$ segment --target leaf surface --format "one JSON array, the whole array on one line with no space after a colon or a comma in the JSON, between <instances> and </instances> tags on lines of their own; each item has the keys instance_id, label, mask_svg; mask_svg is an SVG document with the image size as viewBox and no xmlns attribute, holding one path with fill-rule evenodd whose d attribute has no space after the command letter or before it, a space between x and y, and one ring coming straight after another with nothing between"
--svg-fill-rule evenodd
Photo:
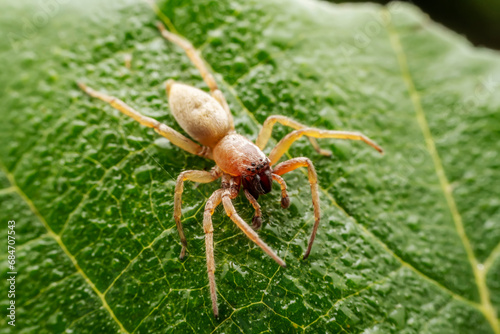
<instances>
[{"instance_id":1,"label":"leaf surface","mask_svg":"<svg viewBox=\"0 0 500 334\"><path fill-rule=\"evenodd\" d=\"M1 43L0 201L2 221L16 220L17 254L16 329L7 325L7 317L0 318L2 332L50 333L125 332L133 333L182 332L216 333L259 332L500 333L498 313L500 306L500 188L495 183L499 180L500 122L500 55L470 47L465 40L432 23L413 7L397 3L387 8L370 5L337 5L308 1L161 1L153 8L145 3L123 0L102 4L98 2L74 3L1 2L0 20L4 34ZM183 222L188 241L188 258L179 262L180 243L173 219L173 195L176 176L185 169L209 169L214 163L188 154L99 101L86 96L74 85L78 79L120 98L138 110L181 131L169 112L163 82L170 78L206 89L196 69L179 48L163 40L154 27L158 17L194 44L212 69L232 109L237 130L253 140L267 116L281 113L313 127L361 131L381 144L387 152L383 157L359 142L320 140L321 146L334 152L331 158L319 156L304 138L291 147L287 157L306 156L313 160L319 175L322 221L312 254L306 262L302 258L314 220L306 172L296 171L285 176L293 203L288 211L279 208L279 187L261 199L265 223L259 234L287 263L287 269L280 268L238 230L219 207L214 218L220 319L213 319L206 272L202 218L205 201L220 184L196 185L187 182L183 199ZM234 203L244 220L251 221L253 210L242 195ZM266 151L290 130L277 125ZM0 270L7 272L6 242L2 242ZM5 310L9 301L3 295L0 306ZM131 68L124 66L127 56L132 55ZM7 234L7 224L1 224L1 235ZM5 279L0 290L8 291Z\"/></svg>"}]
</instances>

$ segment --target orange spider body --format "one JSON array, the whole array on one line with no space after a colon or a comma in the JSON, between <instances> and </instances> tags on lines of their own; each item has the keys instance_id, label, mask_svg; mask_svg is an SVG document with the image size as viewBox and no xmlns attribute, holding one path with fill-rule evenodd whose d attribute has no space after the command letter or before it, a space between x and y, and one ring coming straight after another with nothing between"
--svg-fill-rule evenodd
<instances>
[{"instance_id":1,"label":"orange spider body","mask_svg":"<svg viewBox=\"0 0 500 334\"><path fill-rule=\"evenodd\" d=\"M253 196L257 200L259 195L269 193L271 189L272 182L271 169L269 164L269 160L263 152L254 144L246 138L234 132L225 136L215 147L213 151L215 161L222 171L232 176L236 177L241 176L243 185Z\"/></svg>"}]
</instances>

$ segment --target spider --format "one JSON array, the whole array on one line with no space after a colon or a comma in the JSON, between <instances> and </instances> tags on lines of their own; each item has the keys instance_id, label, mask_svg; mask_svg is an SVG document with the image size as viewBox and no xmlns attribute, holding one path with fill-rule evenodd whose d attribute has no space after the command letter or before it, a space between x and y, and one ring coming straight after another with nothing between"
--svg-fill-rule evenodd
<instances>
[{"instance_id":1,"label":"spider","mask_svg":"<svg viewBox=\"0 0 500 334\"><path fill-rule=\"evenodd\" d=\"M275 165L293 143L303 136L307 136L315 150L320 154L330 156L331 152L321 149L315 138L331 138L361 140L383 154L382 148L363 134L355 132L324 130L308 127L285 116L275 115L268 117L263 124L255 144L235 131L232 115L226 100L204 62L190 42L183 38L166 30L162 23L157 23L158 28L162 36L183 49L191 61L197 68L210 90L210 95L202 90L169 79L165 86L171 112L178 123L197 143L168 126L138 112L119 99L95 90L80 82L77 84L85 93L108 103L114 108L168 139L173 144L190 153L215 161L216 166L209 171L195 170L188 170L181 172L176 181L174 200L174 218L182 245L180 256L181 261L186 255L187 244L181 221L181 199L185 181L209 183L221 178L221 187L210 196L205 206L203 220L203 226L205 234L206 256L209 286L214 316L219 317L216 288L212 216L217 206L222 202L225 212L236 225L256 244L282 267L286 267L285 262L256 234L262 223L260 206L257 201L259 196L270 192L274 180L281 186L281 207L287 209L290 204L286 183L281 176L300 167L307 167L315 219L313 228L303 260L308 257L314 242L320 220L320 211L317 174L311 160L305 157L297 157ZM239 193L241 187L255 211L251 227L239 216L234 207L232 201ZM262 151L270 138L273 127L276 122L295 129L279 141L267 157Z\"/></svg>"}]
</instances>

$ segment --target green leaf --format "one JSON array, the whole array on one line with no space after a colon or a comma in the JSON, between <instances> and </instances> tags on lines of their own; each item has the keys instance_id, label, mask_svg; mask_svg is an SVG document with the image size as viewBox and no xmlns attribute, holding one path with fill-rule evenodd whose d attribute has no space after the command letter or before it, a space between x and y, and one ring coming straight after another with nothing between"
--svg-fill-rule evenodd
<instances>
[{"instance_id":1,"label":"green leaf","mask_svg":"<svg viewBox=\"0 0 500 334\"><path fill-rule=\"evenodd\" d=\"M371 5L337 5L303 0L291 1L160 1L156 12L146 3L122 0L108 3L55 1L3 1L0 5L2 36L0 43L1 120L0 129L1 273L7 273L7 221L16 220L16 327L9 326L5 315L0 318L2 332L44 333L171 332L223 333L248 332L499 333L500 285L500 170L499 159L500 143L500 56L494 52L471 48L465 40L432 23L414 7L397 3L387 8ZM233 112L237 131L254 140L262 123L270 114L283 114L314 127L361 131L385 147L384 157L359 142L320 140L322 147L333 151L332 158L319 156L304 138L290 149L289 156L308 156L314 161L319 176L322 222L309 260L301 260L314 221L306 173L296 171L285 176L293 202L289 210L279 208L279 188L261 199L265 222L259 236L286 260L288 267L283 270L240 232L219 207L214 216L220 319L213 319L206 272L202 220L204 203L219 184L197 185L187 182L183 204L183 222L188 240L188 258L183 262L178 259L180 244L173 218L174 179L184 169L209 169L214 163L184 152L98 100L87 97L74 85L78 79L124 100L138 110L180 130L168 110L163 81L171 78L206 89L196 69L179 48L162 39L154 26L158 17L194 43L212 68ZM234 204L245 221L252 220L252 207L241 195ZM8 281L2 279L0 307L6 316ZM277 125L272 145L290 130ZM131 68L125 66L126 55L132 55Z\"/></svg>"}]
</instances>

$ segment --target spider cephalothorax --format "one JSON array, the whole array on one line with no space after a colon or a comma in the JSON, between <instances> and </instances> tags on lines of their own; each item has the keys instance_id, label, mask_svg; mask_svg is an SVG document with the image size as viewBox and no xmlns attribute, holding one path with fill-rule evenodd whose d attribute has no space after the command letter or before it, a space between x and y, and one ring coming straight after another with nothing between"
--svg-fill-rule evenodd
<instances>
[{"instance_id":1,"label":"spider cephalothorax","mask_svg":"<svg viewBox=\"0 0 500 334\"><path fill-rule=\"evenodd\" d=\"M290 204L286 183L280 176L301 167L307 167L315 220L304 258L308 257L316 235L320 219L319 197L316 171L311 161L304 157L294 158L275 165L294 141L303 136L307 136L316 150L325 156L330 152L321 149L314 138L332 138L360 140L382 152L380 147L364 135L354 132L323 130L307 127L285 116L270 116L264 123L255 144L235 131L232 115L225 99L212 76L197 52L188 41L166 30L161 23L158 26L163 36L183 48L202 76L211 91L210 95L196 88L170 80L166 83L166 90L169 97L170 109L176 120L187 133L201 145L154 119L141 114L120 100L92 89L82 83L78 84L87 94L105 101L115 108L170 140L175 145L198 156L215 160L216 166L210 171L188 170L181 173L177 179L174 198L174 217L182 244L180 259L185 257L187 245L181 221L181 201L184 181L188 180L203 183L208 183L221 178L221 189L216 190L207 201L204 212L203 223L205 237L208 277L214 315L218 317L217 294L216 287L212 216L217 206L222 203L227 214L240 229L267 254L284 268L286 263L253 231L262 225L260 206L257 201L260 195L271 192L273 180L281 186L281 206L286 209ZM245 195L255 209L252 228L240 217L231 202L238 194L242 184ZM267 157L262 151L270 138L273 126L277 122L296 129L281 140L274 148Z\"/></svg>"},{"instance_id":2,"label":"spider cephalothorax","mask_svg":"<svg viewBox=\"0 0 500 334\"><path fill-rule=\"evenodd\" d=\"M260 148L246 138L236 133L230 133L219 141L215 146L213 150L214 159L217 165L224 172L233 176L241 176L243 186L256 200L260 195L269 193L272 188L272 170L270 164L270 159L264 154Z\"/></svg>"}]
</instances>

